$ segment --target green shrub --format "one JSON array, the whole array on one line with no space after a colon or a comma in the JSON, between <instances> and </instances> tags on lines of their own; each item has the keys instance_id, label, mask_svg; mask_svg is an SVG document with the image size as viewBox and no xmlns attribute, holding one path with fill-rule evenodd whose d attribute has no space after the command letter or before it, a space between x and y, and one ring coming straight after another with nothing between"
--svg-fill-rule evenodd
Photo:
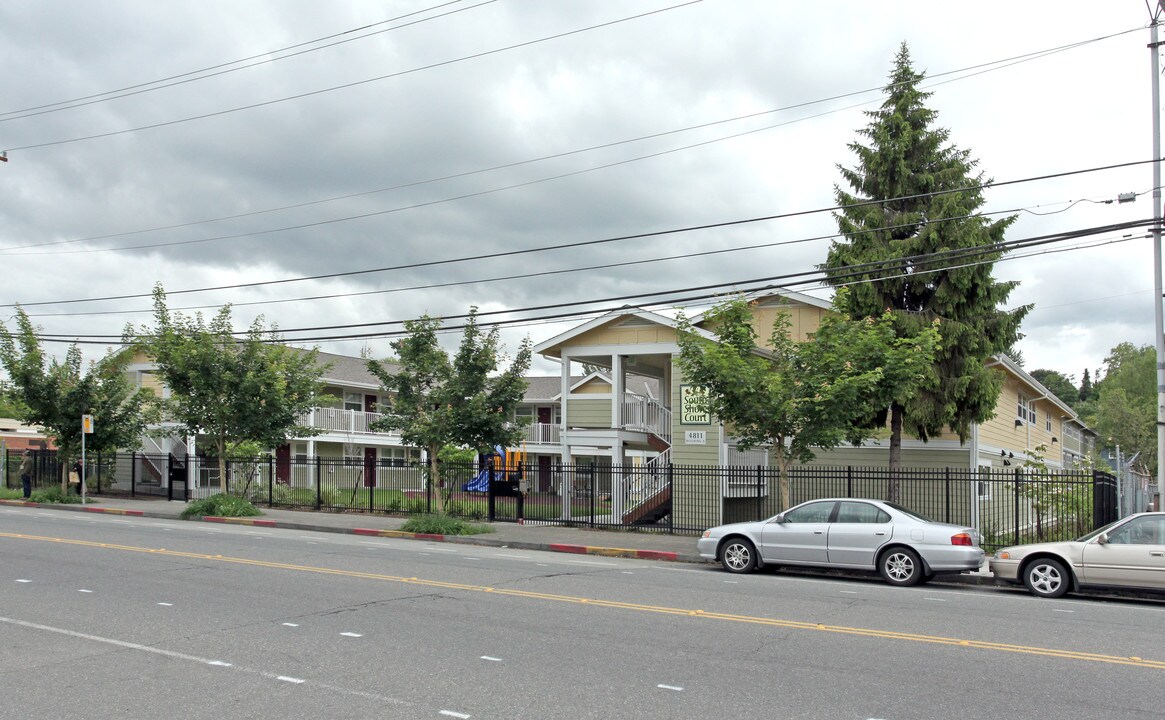
<instances>
[{"instance_id":1,"label":"green shrub","mask_svg":"<svg viewBox=\"0 0 1165 720\"><path fill-rule=\"evenodd\" d=\"M262 515L261 512L245 499L220 493L190 503L180 515L181 519L188 519L206 516L229 517L246 517Z\"/></svg>"},{"instance_id":2,"label":"green shrub","mask_svg":"<svg viewBox=\"0 0 1165 720\"><path fill-rule=\"evenodd\" d=\"M469 535L491 533L495 531L487 525L469 523L460 519L446 515L428 514L411 516L402 526L402 530L415 533L449 535Z\"/></svg>"},{"instance_id":3,"label":"green shrub","mask_svg":"<svg viewBox=\"0 0 1165 720\"><path fill-rule=\"evenodd\" d=\"M81 504L81 496L62 492L59 486L52 486L34 490L30 496L29 500L33 502L45 504Z\"/></svg>"}]
</instances>

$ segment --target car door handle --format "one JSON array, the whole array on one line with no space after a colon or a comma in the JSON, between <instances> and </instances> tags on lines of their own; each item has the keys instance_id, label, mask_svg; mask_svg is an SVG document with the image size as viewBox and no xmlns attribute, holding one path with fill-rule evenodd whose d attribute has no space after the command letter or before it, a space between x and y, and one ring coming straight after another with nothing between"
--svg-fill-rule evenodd
<instances>
[{"instance_id":1,"label":"car door handle","mask_svg":"<svg viewBox=\"0 0 1165 720\"><path fill-rule=\"evenodd\" d=\"M815 531L814 532L815 535L819 535L823 534L824 531L821 530Z\"/></svg>"},{"instance_id":2,"label":"car door handle","mask_svg":"<svg viewBox=\"0 0 1165 720\"><path fill-rule=\"evenodd\" d=\"M1165 551L1151 551L1149 556L1160 557L1165 557Z\"/></svg>"},{"instance_id":3,"label":"car door handle","mask_svg":"<svg viewBox=\"0 0 1165 720\"><path fill-rule=\"evenodd\" d=\"M883 531L878 531L874 533L877 536L884 536L886 533Z\"/></svg>"}]
</instances>

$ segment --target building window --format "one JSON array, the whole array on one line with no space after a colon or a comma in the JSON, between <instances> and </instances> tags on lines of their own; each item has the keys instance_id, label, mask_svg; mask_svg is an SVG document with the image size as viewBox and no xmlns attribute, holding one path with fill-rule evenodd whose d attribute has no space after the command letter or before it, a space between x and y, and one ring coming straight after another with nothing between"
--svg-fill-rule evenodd
<instances>
[{"instance_id":1,"label":"building window","mask_svg":"<svg viewBox=\"0 0 1165 720\"><path fill-rule=\"evenodd\" d=\"M1036 412L1034 408L1034 400L1029 399L1025 394L1020 393L1018 396L1017 411L1017 416L1021 421L1036 423Z\"/></svg>"},{"instance_id":2,"label":"building window","mask_svg":"<svg viewBox=\"0 0 1165 720\"><path fill-rule=\"evenodd\" d=\"M517 420L523 420L532 419L534 415L534 408L530 406L520 406L515 409L515 416Z\"/></svg>"},{"instance_id":3,"label":"building window","mask_svg":"<svg viewBox=\"0 0 1165 720\"><path fill-rule=\"evenodd\" d=\"M1046 418L1046 429L1048 433L1052 432L1052 420L1051 415L1049 412Z\"/></svg>"},{"instance_id":4,"label":"building window","mask_svg":"<svg viewBox=\"0 0 1165 720\"><path fill-rule=\"evenodd\" d=\"M357 392L344 392L344 409L346 410L359 412L363 410L363 397L361 393Z\"/></svg>"}]
</instances>

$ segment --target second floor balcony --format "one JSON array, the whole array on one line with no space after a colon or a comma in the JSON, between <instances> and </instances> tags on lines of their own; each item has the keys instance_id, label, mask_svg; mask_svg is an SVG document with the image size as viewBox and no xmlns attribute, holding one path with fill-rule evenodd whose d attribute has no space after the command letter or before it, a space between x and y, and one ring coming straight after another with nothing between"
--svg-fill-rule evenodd
<instances>
[{"instance_id":1,"label":"second floor balcony","mask_svg":"<svg viewBox=\"0 0 1165 720\"><path fill-rule=\"evenodd\" d=\"M551 423L534 423L524 428L523 441L528 445L560 445L561 441L561 429L560 425Z\"/></svg>"},{"instance_id":2,"label":"second floor balcony","mask_svg":"<svg viewBox=\"0 0 1165 720\"><path fill-rule=\"evenodd\" d=\"M399 431L378 431L371 429L372 423L385 417L382 413L369 412L326 407L315 407L300 416L297 421L302 425L324 431L324 433L337 433L399 437Z\"/></svg>"}]
</instances>

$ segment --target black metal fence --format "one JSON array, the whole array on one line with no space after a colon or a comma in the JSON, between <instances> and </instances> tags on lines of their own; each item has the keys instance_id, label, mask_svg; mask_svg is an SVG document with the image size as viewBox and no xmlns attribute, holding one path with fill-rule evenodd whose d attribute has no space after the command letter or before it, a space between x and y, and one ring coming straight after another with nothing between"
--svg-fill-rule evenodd
<instances>
[{"instance_id":1,"label":"black metal fence","mask_svg":"<svg viewBox=\"0 0 1165 720\"><path fill-rule=\"evenodd\" d=\"M476 465L444 463L439 471L440 498L429 482L426 465L360 458L277 459L273 457L226 461L190 456L121 453L88 458L87 490L94 494L148 495L186 501L225 491L269 507L368 512L404 515L437 511L442 504L446 513L467 518L696 534L713 525L767 518L782 510L777 469L768 466L738 467L664 465L587 465L523 466L519 471L491 473ZM1002 545L1078 536L1118 518L1116 478L1100 472L1062 472L1033 475L1017 469L901 469L892 474L888 468L799 466L790 469L789 486L790 504L826 497L860 497L889 499L896 484L898 504L932 519L978 528L988 551ZM59 484L59 467L52 452L37 453L34 487ZM4 487L18 488L19 453L9 452L5 465Z\"/></svg>"}]
</instances>

